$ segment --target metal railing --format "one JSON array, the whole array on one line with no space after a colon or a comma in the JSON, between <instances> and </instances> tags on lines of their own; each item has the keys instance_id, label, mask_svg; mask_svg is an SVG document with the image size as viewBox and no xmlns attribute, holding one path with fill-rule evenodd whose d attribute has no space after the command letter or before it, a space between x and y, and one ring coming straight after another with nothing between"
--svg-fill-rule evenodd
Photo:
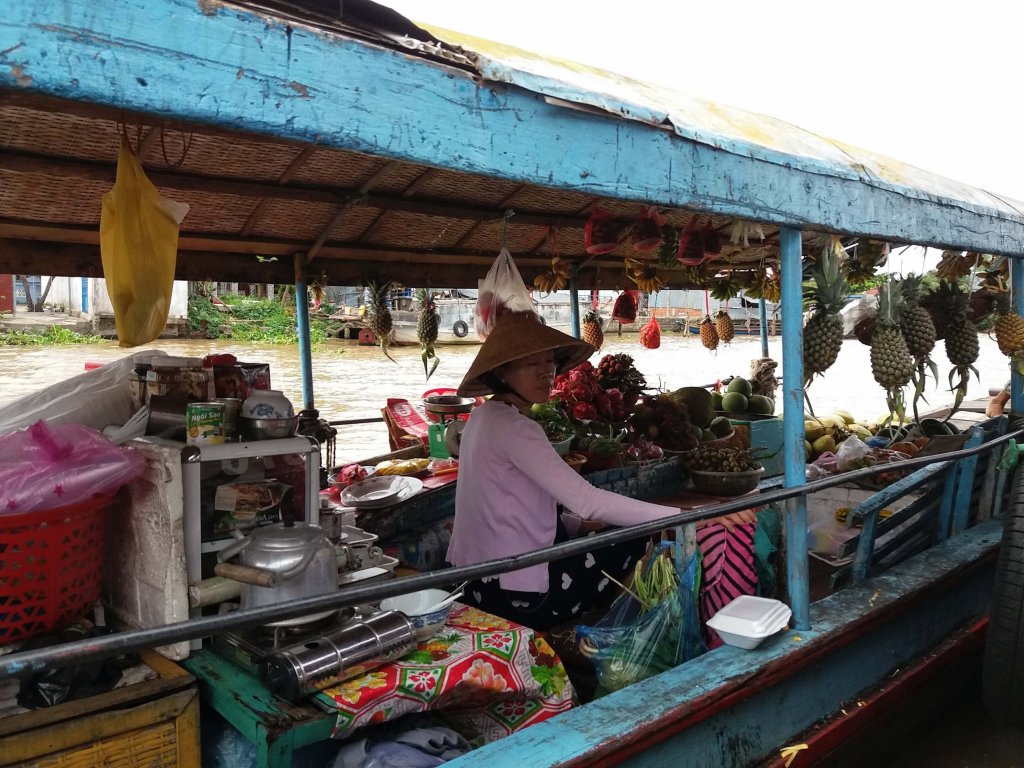
<instances>
[{"instance_id":1,"label":"metal railing","mask_svg":"<svg viewBox=\"0 0 1024 768\"><path fill-rule=\"evenodd\" d=\"M527 553L467 566L454 567L389 581L351 586L337 592L280 604L203 617L152 628L127 630L109 635L0 656L0 679L40 671L47 668L68 666L230 631L240 630L326 610L355 606L422 589L454 585L461 582L501 574L602 547L650 536L668 529L751 508L752 497L744 496L658 520L589 536ZM764 490L757 496L757 506L764 506L868 478L885 471L918 469L940 462L950 465L947 471L952 471L957 461L986 453L1024 434L1024 429L1016 429L979 445L924 458L913 458L898 462L846 472L793 487ZM790 553L791 558L802 553Z\"/></svg>"}]
</instances>

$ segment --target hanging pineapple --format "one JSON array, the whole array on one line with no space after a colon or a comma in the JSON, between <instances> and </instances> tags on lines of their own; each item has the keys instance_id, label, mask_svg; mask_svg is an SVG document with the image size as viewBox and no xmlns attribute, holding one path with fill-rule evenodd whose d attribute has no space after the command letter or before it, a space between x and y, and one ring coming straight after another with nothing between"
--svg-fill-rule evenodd
<instances>
[{"instance_id":1,"label":"hanging pineapple","mask_svg":"<svg viewBox=\"0 0 1024 768\"><path fill-rule=\"evenodd\" d=\"M600 317L598 311L592 310L584 315L581 331L581 339L586 342L598 350L602 347L604 338Z\"/></svg>"},{"instance_id":2,"label":"hanging pineapple","mask_svg":"<svg viewBox=\"0 0 1024 768\"><path fill-rule=\"evenodd\" d=\"M393 340L393 322L388 303L392 282L386 281L379 283L371 281L368 285L370 296L369 310L367 314L367 324L376 337L385 356L394 361L387 351Z\"/></svg>"},{"instance_id":3,"label":"hanging pineapple","mask_svg":"<svg viewBox=\"0 0 1024 768\"><path fill-rule=\"evenodd\" d=\"M722 308L716 312L714 316L716 331L720 341L727 344L732 340L735 334L734 322L726 309Z\"/></svg>"},{"instance_id":4,"label":"hanging pineapple","mask_svg":"<svg viewBox=\"0 0 1024 768\"><path fill-rule=\"evenodd\" d=\"M897 419L903 419L903 403L902 388L909 383L914 372L914 362L900 328L899 318L904 303L898 280L891 280L880 286L878 310L871 345L870 357L873 377L886 391L890 414Z\"/></svg>"},{"instance_id":5,"label":"hanging pineapple","mask_svg":"<svg viewBox=\"0 0 1024 768\"><path fill-rule=\"evenodd\" d=\"M700 337L703 345L710 350L715 350L719 343L719 337L715 323L709 315L705 315L699 326Z\"/></svg>"},{"instance_id":6,"label":"hanging pineapple","mask_svg":"<svg viewBox=\"0 0 1024 768\"><path fill-rule=\"evenodd\" d=\"M841 271L842 246L839 237L833 236L818 258L813 270L813 277L816 287L813 294L814 313L803 328L804 384L809 384L815 375L821 375L836 362L843 340L843 322L839 313L845 300L847 287Z\"/></svg>"},{"instance_id":7,"label":"hanging pineapple","mask_svg":"<svg viewBox=\"0 0 1024 768\"><path fill-rule=\"evenodd\" d=\"M938 377L937 367L931 360L930 356L936 341L936 330L930 313L920 305L922 277L910 274L898 282L904 305L899 317L900 328L909 352L914 359L914 373L912 379L914 386L914 398L913 403L915 418L917 418L918 402L923 398L929 367L934 378Z\"/></svg>"},{"instance_id":8,"label":"hanging pineapple","mask_svg":"<svg viewBox=\"0 0 1024 768\"><path fill-rule=\"evenodd\" d=\"M426 380L428 380L437 368L439 361L434 349L434 345L438 338L439 316L430 289L417 291L418 297L421 303L421 309L417 319L417 337L421 344L422 354ZM428 361L434 360L432 364Z\"/></svg>"},{"instance_id":9,"label":"hanging pineapple","mask_svg":"<svg viewBox=\"0 0 1024 768\"><path fill-rule=\"evenodd\" d=\"M936 342L936 330L930 314L920 305L922 277L910 274L898 282L904 302L899 318L899 324L910 354L918 361L929 357Z\"/></svg>"},{"instance_id":10,"label":"hanging pineapple","mask_svg":"<svg viewBox=\"0 0 1024 768\"><path fill-rule=\"evenodd\" d=\"M942 280L937 288L933 293L935 304L947 319L944 342L947 357L953 366L949 374L950 389L956 394L952 411L956 411L965 396L971 372L978 373L973 365L979 354L979 342L976 329L969 315L968 296L962 291L957 283Z\"/></svg>"},{"instance_id":11,"label":"hanging pineapple","mask_svg":"<svg viewBox=\"0 0 1024 768\"><path fill-rule=\"evenodd\" d=\"M1024 318L1011 309L1010 302L1010 295L1007 291L996 294L996 319L994 325L994 331L999 349L1005 355L1011 358L1016 358L1024 354Z\"/></svg>"}]
</instances>

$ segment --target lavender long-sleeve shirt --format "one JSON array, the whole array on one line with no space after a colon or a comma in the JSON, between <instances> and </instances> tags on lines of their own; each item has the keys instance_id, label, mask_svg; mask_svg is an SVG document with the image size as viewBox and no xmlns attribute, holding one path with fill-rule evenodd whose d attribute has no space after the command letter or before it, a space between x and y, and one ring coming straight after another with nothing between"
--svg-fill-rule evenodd
<instances>
[{"instance_id":1,"label":"lavender long-sleeve shirt","mask_svg":"<svg viewBox=\"0 0 1024 768\"><path fill-rule=\"evenodd\" d=\"M649 503L594 487L560 459L539 424L502 401L489 401L474 410L463 434L460 447L460 469L456 492L456 514L446 560L457 566L521 554L554 544L558 502L581 518L621 526L633 525L680 513L678 508ZM548 592L547 564L542 563L499 576L503 589L528 592Z\"/></svg>"}]
</instances>

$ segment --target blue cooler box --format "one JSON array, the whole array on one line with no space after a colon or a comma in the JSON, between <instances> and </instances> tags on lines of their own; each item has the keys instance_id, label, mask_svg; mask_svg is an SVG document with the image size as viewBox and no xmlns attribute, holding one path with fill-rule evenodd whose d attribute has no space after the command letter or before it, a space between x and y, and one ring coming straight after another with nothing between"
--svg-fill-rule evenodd
<instances>
[{"instance_id":1,"label":"blue cooler box","mask_svg":"<svg viewBox=\"0 0 1024 768\"><path fill-rule=\"evenodd\" d=\"M784 471L783 436L782 417L771 417L769 418L729 418L735 430L735 435L731 443L749 448L755 453L765 470L763 477L772 477L782 475Z\"/></svg>"}]
</instances>

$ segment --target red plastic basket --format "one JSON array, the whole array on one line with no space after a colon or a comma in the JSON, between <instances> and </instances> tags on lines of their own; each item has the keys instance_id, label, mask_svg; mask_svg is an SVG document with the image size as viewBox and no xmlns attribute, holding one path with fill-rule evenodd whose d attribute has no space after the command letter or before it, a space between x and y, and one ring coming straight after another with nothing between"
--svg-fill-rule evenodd
<instances>
[{"instance_id":1,"label":"red plastic basket","mask_svg":"<svg viewBox=\"0 0 1024 768\"><path fill-rule=\"evenodd\" d=\"M104 496L49 510L0 515L0 646L68 626L81 617L100 595L104 544L104 513L111 503L112 496Z\"/></svg>"}]
</instances>

